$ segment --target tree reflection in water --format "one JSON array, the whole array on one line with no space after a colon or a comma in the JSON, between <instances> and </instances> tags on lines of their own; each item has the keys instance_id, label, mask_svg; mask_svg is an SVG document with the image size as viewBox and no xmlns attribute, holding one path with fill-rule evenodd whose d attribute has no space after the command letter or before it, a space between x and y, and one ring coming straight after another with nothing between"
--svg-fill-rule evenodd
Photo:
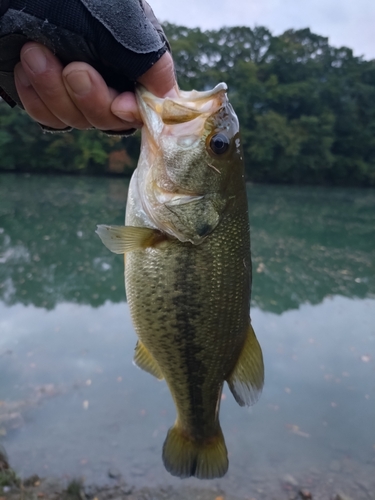
<instances>
[{"instance_id":1,"label":"tree reflection in water","mask_svg":"<svg viewBox=\"0 0 375 500\"><path fill-rule=\"evenodd\" d=\"M8 305L18 303L51 309L59 302L72 302L96 307L107 301L115 303L124 300L123 271L123 259L108 252L94 232L97 223L123 224L128 181L123 179L97 178L1 175L0 183L0 299ZM364 298L375 294L373 247L373 229L375 225L375 198L373 190L362 190L252 185L248 188L251 219L253 266L253 304L264 310L281 313L307 302L317 304L330 294Z\"/></svg>"}]
</instances>

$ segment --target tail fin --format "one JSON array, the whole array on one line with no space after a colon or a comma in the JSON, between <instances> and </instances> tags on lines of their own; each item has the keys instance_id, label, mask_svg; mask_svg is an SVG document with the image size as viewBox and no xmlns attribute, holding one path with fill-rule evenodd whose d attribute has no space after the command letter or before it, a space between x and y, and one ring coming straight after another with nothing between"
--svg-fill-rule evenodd
<instances>
[{"instance_id":1,"label":"tail fin","mask_svg":"<svg viewBox=\"0 0 375 500\"><path fill-rule=\"evenodd\" d=\"M196 441L187 436L176 423L168 432L163 448L163 460L165 468L173 475L182 478L194 476L200 479L209 479L218 478L224 476L228 469L228 460L226 447L223 434L220 427L216 436L204 441Z\"/></svg>"}]
</instances>

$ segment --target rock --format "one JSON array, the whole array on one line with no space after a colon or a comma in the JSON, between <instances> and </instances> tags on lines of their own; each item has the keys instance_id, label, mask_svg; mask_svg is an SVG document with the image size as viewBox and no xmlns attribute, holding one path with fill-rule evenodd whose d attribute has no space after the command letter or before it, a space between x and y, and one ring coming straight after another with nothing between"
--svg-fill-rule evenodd
<instances>
[{"instance_id":1,"label":"rock","mask_svg":"<svg viewBox=\"0 0 375 500\"><path fill-rule=\"evenodd\" d=\"M305 500L309 500L312 499L312 494L307 490L300 490L299 493L300 497Z\"/></svg>"},{"instance_id":2,"label":"rock","mask_svg":"<svg viewBox=\"0 0 375 500\"><path fill-rule=\"evenodd\" d=\"M348 496L344 494L340 493L338 494L334 497L334 500L352 500L351 497Z\"/></svg>"},{"instance_id":3,"label":"rock","mask_svg":"<svg viewBox=\"0 0 375 500\"><path fill-rule=\"evenodd\" d=\"M109 478L118 480L120 479L122 475L120 471L116 468L110 468L108 471L108 476Z\"/></svg>"},{"instance_id":4,"label":"rock","mask_svg":"<svg viewBox=\"0 0 375 500\"><path fill-rule=\"evenodd\" d=\"M32 486L36 486L40 484L40 480L39 476L35 474L36 475L33 475L23 481L23 485L27 487Z\"/></svg>"},{"instance_id":5,"label":"rock","mask_svg":"<svg viewBox=\"0 0 375 500\"><path fill-rule=\"evenodd\" d=\"M95 497L97 490L96 486L90 485L84 485L83 487L83 491L85 496L90 499Z\"/></svg>"},{"instance_id":6,"label":"rock","mask_svg":"<svg viewBox=\"0 0 375 500\"><path fill-rule=\"evenodd\" d=\"M133 491L133 487L129 486L125 484L122 484L120 490L124 495L130 495Z\"/></svg>"}]
</instances>

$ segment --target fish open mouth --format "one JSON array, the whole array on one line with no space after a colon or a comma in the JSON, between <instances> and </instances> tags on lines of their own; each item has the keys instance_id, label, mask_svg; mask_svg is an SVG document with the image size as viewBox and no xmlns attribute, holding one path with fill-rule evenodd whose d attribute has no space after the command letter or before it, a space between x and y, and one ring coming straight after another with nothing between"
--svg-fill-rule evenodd
<instances>
[{"instance_id":1,"label":"fish open mouth","mask_svg":"<svg viewBox=\"0 0 375 500\"><path fill-rule=\"evenodd\" d=\"M158 98L145 89L142 85L137 85L136 92L137 100L144 125L156 142L161 133L178 136L182 135L195 135L199 136L207 119L225 105L227 101L226 93L227 91L227 85L222 82L215 86L214 89L206 91L191 91L187 92L178 90L178 97L173 97Z\"/></svg>"}]
</instances>

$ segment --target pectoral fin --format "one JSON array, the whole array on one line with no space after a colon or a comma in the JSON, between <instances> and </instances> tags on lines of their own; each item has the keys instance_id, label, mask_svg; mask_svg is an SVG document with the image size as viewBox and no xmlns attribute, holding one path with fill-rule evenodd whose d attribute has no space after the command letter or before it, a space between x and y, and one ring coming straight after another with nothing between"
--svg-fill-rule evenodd
<instances>
[{"instance_id":1,"label":"pectoral fin","mask_svg":"<svg viewBox=\"0 0 375 500\"><path fill-rule=\"evenodd\" d=\"M154 376L161 381L164 378L163 374L157 362L141 341L138 341L135 350L134 358L133 360L136 365L140 368Z\"/></svg>"},{"instance_id":2,"label":"pectoral fin","mask_svg":"<svg viewBox=\"0 0 375 500\"><path fill-rule=\"evenodd\" d=\"M262 351L251 324L250 323L245 343L233 372L227 380L230 389L234 397L240 406L249 406L255 403L258 399L262 389L264 380L264 369Z\"/></svg>"},{"instance_id":3,"label":"pectoral fin","mask_svg":"<svg viewBox=\"0 0 375 500\"><path fill-rule=\"evenodd\" d=\"M159 231L151 228L128 226L116 226L98 225L96 231L103 243L108 249L117 254L123 254L131 251L143 249L154 245L156 241L160 240L163 234Z\"/></svg>"}]
</instances>

